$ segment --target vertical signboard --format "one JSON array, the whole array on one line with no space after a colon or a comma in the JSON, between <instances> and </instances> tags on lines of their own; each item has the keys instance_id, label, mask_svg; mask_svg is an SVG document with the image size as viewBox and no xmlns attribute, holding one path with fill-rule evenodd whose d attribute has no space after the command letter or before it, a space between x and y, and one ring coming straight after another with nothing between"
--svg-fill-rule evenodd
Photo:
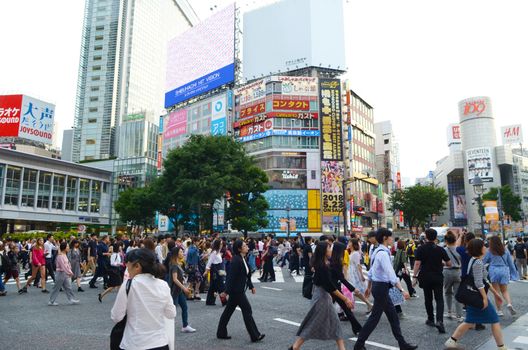
<instances>
[{"instance_id":1,"label":"vertical signboard","mask_svg":"<svg viewBox=\"0 0 528 350\"><path fill-rule=\"evenodd\" d=\"M480 177L483 182L493 182L493 170L492 166L493 162L492 157L492 149L489 147L480 147L466 150L466 159L468 171L468 179L470 184L472 184L475 177Z\"/></svg>"},{"instance_id":2,"label":"vertical signboard","mask_svg":"<svg viewBox=\"0 0 528 350\"><path fill-rule=\"evenodd\" d=\"M340 80L336 79L319 79L319 90L321 130L321 161L343 161L342 148L341 105L341 99Z\"/></svg>"},{"instance_id":3,"label":"vertical signboard","mask_svg":"<svg viewBox=\"0 0 528 350\"><path fill-rule=\"evenodd\" d=\"M324 216L340 216L343 212L343 197L342 186L344 173L343 162L335 161L322 161L321 175L322 189L322 210Z\"/></svg>"},{"instance_id":4,"label":"vertical signboard","mask_svg":"<svg viewBox=\"0 0 528 350\"><path fill-rule=\"evenodd\" d=\"M465 195L459 195L461 194L457 195L453 195L453 205L454 219L459 220L463 220L467 219L467 215L466 202Z\"/></svg>"},{"instance_id":5,"label":"vertical signboard","mask_svg":"<svg viewBox=\"0 0 528 350\"><path fill-rule=\"evenodd\" d=\"M483 204L484 206L485 218L487 222L496 221L498 221L500 217L499 216L498 208L497 205L497 201L484 201Z\"/></svg>"},{"instance_id":6,"label":"vertical signboard","mask_svg":"<svg viewBox=\"0 0 528 350\"><path fill-rule=\"evenodd\" d=\"M213 99L212 104L211 130L211 135L215 136L226 135L227 133L227 129L226 106L226 95L224 94L220 97Z\"/></svg>"},{"instance_id":7,"label":"vertical signboard","mask_svg":"<svg viewBox=\"0 0 528 350\"><path fill-rule=\"evenodd\" d=\"M452 144L460 144L461 142L460 124L450 124L448 127L447 132L448 146Z\"/></svg>"}]
</instances>

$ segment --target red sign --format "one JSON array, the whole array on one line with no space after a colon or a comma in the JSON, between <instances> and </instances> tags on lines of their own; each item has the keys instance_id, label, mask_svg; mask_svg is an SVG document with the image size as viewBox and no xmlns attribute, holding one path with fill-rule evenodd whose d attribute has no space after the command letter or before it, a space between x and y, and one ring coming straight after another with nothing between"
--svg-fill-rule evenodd
<instances>
[{"instance_id":1,"label":"red sign","mask_svg":"<svg viewBox=\"0 0 528 350\"><path fill-rule=\"evenodd\" d=\"M403 211L399 211L399 221L402 225L404 221L404 215Z\"/></svg>"},{"instance_id":2,"label":"red sign","mask_svg":"<svg viewBox=\"0 0 528 350\"><path fill-rule=\"evenodd\" d=\"M400 172L397 172L397 176L396 185L397 189L401 189L401 176Z\"/></svg>"},{"instance_id":3,"label":"red sign","mask_svg":"<svg viewBox=\"0 0 528 350\"><path fill-rule=\"evenodd\" d=\"M245 107L240 110L240 118L243 118L252 116L260 113L264 113L266 110L265 106L265 102L263 102L258 104Z\"/></svg>"},{"instance_id":4,"label":"red sign","mask_svg":"<svg viewBox=\"0 0 528 350\"><path fill-rule=\"evenodd\" d=\"M273 121L269 119L263 122L255 124L243 126L240 130L240 134L239 137L249 136L255 134L269 130L273 129Z\"/></svg>"},{"instance_id":5,"label":"red sign","mask_svg":"<svg viewBox=\"0 0 528 350\"><path fill-rule=\"evenodd\" d=\"M265 121L267 119L267 115L266 114L262 114L257 116L235 122L233 125L234 128L242 127L242 126L251 124L258 123Z\"/></svg>"},{"instance_id":6,"label":"red sign","mask_svg":"<svg viewBox=\"0 0 528 350\"><path fill-rule=\"evenodd\" d=\"M318 119L318 113L316 112L271 112L266 114L268 117L279 118L288 118L304 120Z\"/></svg>"},{"instance_id":7,"label":"red sign","mask_svg":"<svg viewBox=\"0 0 528 350\"><path fill-rule=\"evenodd\" d=\"M486 109L486 101L484 100L475 100L477 101L466 102L464 109L464 115L475 114L479 117Z\"/></svg>"},{"instance_id":8,"label":"red sign","mask_svg":"<svg viewBox=\"0 0 528 350\"><path fill-rule=\"evenodd\" d=\"M304 110L306 111L310 109L310 101L308 100L289 100L277 99L273 99L273 110Z\"/></svg>"},{"instance_id":9,"label":"red sign","mask_svg":"<svg viewBox=\"0 0 528 350\"><path fill-rule=\"evenodd\" d=\"M377 212L379 213L383 213L383 202L381 200L377 200Z\"/></svg>"},{"instance_id":10,"label":"red sign","mask_svg":"<svg viewBox=\"0 0 528 350\"><path fill-rule=\"evenodd\" d=\"M162 152L160 151L158 151L157 160L157 168L158 170L162 169L162 160L163 162L162 156Z\"/></svg>"},{"instance_id":11,"label":"red sign","mask_svg":"<svg viewBox=\"0 0 528 350\"><path fill-rule=\"evenodd\" d=\"M19 134L19 127L21 116L22 103L23 95L7 95L5 96L0 96L0 137L17 137Z\"/></svg>"},{"instance_id":12,"label":"red sign","mask_svg":"<svg viewBox=\"0 0 528 350\"><path fill-rule=\"evenodd\" d=\"M461 139L460 132L460 125L453 125L452 128L452 136L453 140L459 140Z\"/></svg>"}]
</instances>

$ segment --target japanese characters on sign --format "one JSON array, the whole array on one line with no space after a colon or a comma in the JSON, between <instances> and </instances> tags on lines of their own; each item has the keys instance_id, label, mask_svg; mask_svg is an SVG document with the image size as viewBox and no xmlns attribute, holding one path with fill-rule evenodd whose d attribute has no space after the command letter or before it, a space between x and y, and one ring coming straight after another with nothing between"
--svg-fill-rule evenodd
<instances>
[{"instance_id":1,"label":"japanese characters on sign","mask_svg":"<svg viewBox=\"0 0 528 350\"><path fill-rule=\"evenodd\" d=\"M186 133L187 119L187 109L180 109L169 114L169 118L167 123L164 129L163 136L165 140L173 138Z\"/></svg>"},{"instance_id":2,"label":"japanese characters on sign","mask_svg":"<svg viewBox=\"0 0 528 350\"><path fill-rule=\"evenodd\" d=\"M281 94L284 95L311 96L317 96L317 78L313 77L306 77L284 76L279 76L277 77L272 77L271 80L276 80L281 82Z\"/></svg>"},{"instance_id":3,"label":"japanese characters on sign","mask_svg":"<svg viewBox=\"0 0 528 350\"><path fill-rule=\"evenodd\" d=\"M266 95L266 84L264 80L258 80L235 91L235 93L239 98L239 105L243 106L244 105L248 104L265 97Z\"/></svg>"},{"instance_id":4,"label":"japanese characters on sign","mask_svg":"<svg viewBox=\"0 0 528 350\"><path fill-rule=\"evenodd\" d=\"M269 112L271 113L267 113L268 117L281 118L288 118L306 120L318 119L318 113L310 112Z\"/></svg>"},{"instance_id":5,"label":"japanese characters on sign","mask_svg":"<svg viewBox=\"0 0 528 350\"><path fill-rule=\"evenodd\" d=\"M273 110L301 110L306 111L310 110L310 104L309 100L288 100L284 99L274 98L273 101Z\"/></svg>"},{"instance_id":6,"label":"japanese characters on sign","mask_svg":"<svg viewBox=\"0 0 528 350\"><path fill-rule=\"evenodd\" d=\"M340 81L337 79L319 79L320 89L320 108L321 130L321 160L343 160L342 148L341 111L341 98Z\"/></svg>"},{"instance_id":7,"label":"japanese characters on sign","mask_svg":"<svg viewBox=\"0 0 528 350\"><path fill-rule=\"evenodd\" d=\"M0 136L13 137L18 136L18 130L20 121L21 113L21 108L23 95L9 95L5 96L0 96Z\"/></svg>"},{"instance_id":8,"label":"japanese characters on sign","mask_svg":"<svg viewBox=\"0 0 528 350\"><path fill-rule=\"evenodd\" d=\"M223 135L227 135L227 125L226 102L226 96L225 94L220 97L212 101L212 106L213 110L211 120L211 135L216 136Z\"/></svg>"},{"instance_id":9,"label":"japanese characters on sign","mask_svg":"<svg viewBox=\"0 0 528 350\"><path fill-rule=\"evenodd\" d=\"M273 120L266 120L263 122L244 126L240 129L240 133L239 136L242 137L251 135L263 132L269 130L273 129Z\"/></svg>"},{"instance_id":10,"label":"japanese characters on sign","mask_svg":"<svg viewBox=\"0 0 528 350\"><path fill-rule=\"evenodd\" d=\"M448 146L452 144L460 144L461 142L461 138L460 125L458 124L450 124L448 127L447 132Z\"/></svg>"},{"instance_id":11,"label":"japanese characters on sign","mask_svg":"<svg viewBox=\"0 0 528 350\"><path fill-rule=\"evenodd\" d=\"M321 161L322 203L323 216L339 216L343 211L343 197L342 186L344 171L343 162L339 161Z\"/></svg>"},{"instance_id":12,"label":"japanese characters on sign","mask_svg":"<svg viewBox=\"0 0 528 350\"><path fill-rule=\"evenodd\" d=\"M264 113L266 109L265 102L262 102L255 105L251 105L246 107L243 107L240 111L240 118L244 118L253 116L260 113Z\"/></svg>"}]
</instances>

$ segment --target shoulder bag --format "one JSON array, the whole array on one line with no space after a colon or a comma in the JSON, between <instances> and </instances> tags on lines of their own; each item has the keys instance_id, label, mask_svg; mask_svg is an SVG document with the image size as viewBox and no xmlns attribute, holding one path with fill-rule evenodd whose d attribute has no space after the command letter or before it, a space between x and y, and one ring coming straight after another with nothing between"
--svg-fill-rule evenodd
<instances>
[{"instance_id":1,"label":"shoulder bag","mask_svg":"<svg viewBox=\"0 0 528 350\"><path fill-rule=\"evenodd\" d=\"M120 344L122 340L124 333L126 325L127 317L126 313L122 320L115 324L111 331L110 338L110 349L113 350L120 350ZM128 296L131 285L132 279L127 280L126 289L127 301L128 303Z\"/></svg>"},{"instance_id":2,"label":"shoulder bag","mask_svg":"<svg viewBox=\"0 0 528 350\"><path fill-rule=\"evenodd\" d=\"M473 307L479 309L483 309L484 305L480 291L476 287L472 271L473 270L473 266L476 260L474 258L470 263L467 275L462 278L461 282L457 291L455 295L455 299L462 304ZM487 287L486 292L487 294Z\"/></svg>"}]
</instances>

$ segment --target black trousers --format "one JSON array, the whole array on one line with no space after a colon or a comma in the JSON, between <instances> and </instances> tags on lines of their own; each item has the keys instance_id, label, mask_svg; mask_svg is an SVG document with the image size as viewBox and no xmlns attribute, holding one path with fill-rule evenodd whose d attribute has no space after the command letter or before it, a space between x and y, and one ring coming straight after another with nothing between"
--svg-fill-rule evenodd
<instances>
[{"instance_id":1,"label":"black trousers","mask_svg":"<svg viewBox=\"0 0 528 350\"><path fill-rule=\"evenodd\" d=\"M212 274L209 287L206 299L206 303L207 305L211 305L215 304L216 300L214 293L221 293L225 290L223 277L215 274L214 277Z\"/></svg>"},{"instance_id":2,"label":"black trousers","mask_svg":"<svg viewBox=\"0 0 528 350\"><path fill-rule=\"evenodd\" d=\"M353 313L346 305L344 301L339 298L335 297L332 294L332 297L334 300L341 308L347 317L351 324L353 333L357 334L361 331L362 327L361 325L355 317Z\"/></svg>"},{"instance_id":3,"label":"black trousers","mask_svg":"<svg viewBox=\"0 0 528 350\"><path fill-rule=\"evenodd\" d=\"M388 317L392 332L400 347L405 347L406 343L402 335L398 316L395 308L389 296L389 290L391 287L391 283L379 282L372 282L372 294L374 298L374 305L371 314L359 334L355 347L355 349L361 348L365 343L378 324L383 313Z\"/></svg>"},{"instance_id":4,"label":"black trousers","mask_svg":"<svg viewBox=\"0 0 528 350\"><path fill-rule=\"evenodd\" d=\"M271 279L273 282L275 279L275 274L273 266L273 259L270 257L268 257L266 261L264 263L262 279L264 281L268 281L266 280Z\"/></svg>"},{"instance_id":5,"label":"black trousers","mask_svg":"<svg viewBox=\"0 0 528 350\"><path fill-rule=\"evenodd\" d=\"M51 277L53 281L55 281L54 266L53 262L53 258L45 258L46 264L47 276L49 276Z\"/></svg>"},{"instance_id":6,"label":"black trousers","mask_svg":"<svg viewBox=\"0 0 528 350\"><path fill-rule=\"evenodd\" d=\"M410 295L414 295L416 292L416 291L412 285L412 282L410 276L407 274L403 274L399 277L401 282L402 278L405 281L408 291Z\"/></svg>"},{"instance_id":7,"label":"black trousers","mask_svg":"<svg viewBox=\"0 0 528 350\"><path fill-rule=\"evenodd\" d=\"M430 278L420 281L420 285L424 292L425 306L427 314L429 320L434 322L435 318L433 303L433 297L436 303L436 322L443 322L444 307L443 290L443 277L435 276L434 278Z\"/></svg>"},{"instance_id":8,"label":"black trousers","mask_svg":"<svg viewBox=\"0 0 528 350\"><path fill-rule=\"evenodd\" d=\"M97 265L95 273L89 283L91 285L95 285L96 281L97 281L98 277L103 277L105 287L108 283L108 275L106 266L102 265Z\"/></svg>"},{"instance_id":9,"label":"black trousers","mask_svg":"<svg viewBox=\"0 0 528 350\"><path fill-rule=\"evenodd\" d=\"M217 337L224 337L228 336L227 326L231 317L237 306L241 309L245 325L248 332L252 341L257 340L260 335L254 320L252 316L252 309L250 304L245 293L239 294L233 294L229 295L228 301L226 306L221 316L217 330Z\"/></svg>"}]
</instances>

